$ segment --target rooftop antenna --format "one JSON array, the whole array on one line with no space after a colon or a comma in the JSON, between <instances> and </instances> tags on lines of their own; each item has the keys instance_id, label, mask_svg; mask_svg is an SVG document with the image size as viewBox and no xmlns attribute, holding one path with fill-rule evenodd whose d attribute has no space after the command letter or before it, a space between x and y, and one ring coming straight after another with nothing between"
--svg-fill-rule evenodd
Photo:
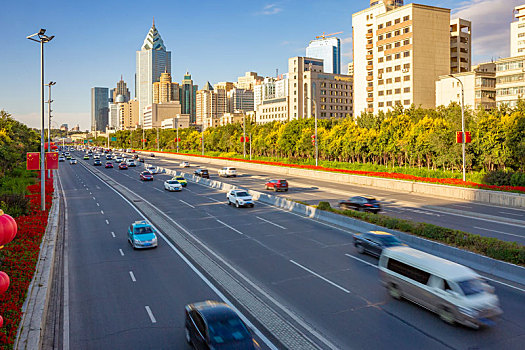
<instances>
[{"instance_id":1,"label":"rooftop antenna","mask_svg":"<svg viewBox=\"0 0 525 350\"><path fill-rule=\"evenodd\" d=\"M155 27L154 15L153 17L153 22L152 26Z\"/></svg>"},{"instance_id":2,"label":"rooftop antenna","mask_svg":"<svg viewBox=\"0 0 525 350\"><path fill-rule=\"evenodd\" d=\"M276 68L276 78L278 78L278 68Z\"/></svg>"}]
</instances>

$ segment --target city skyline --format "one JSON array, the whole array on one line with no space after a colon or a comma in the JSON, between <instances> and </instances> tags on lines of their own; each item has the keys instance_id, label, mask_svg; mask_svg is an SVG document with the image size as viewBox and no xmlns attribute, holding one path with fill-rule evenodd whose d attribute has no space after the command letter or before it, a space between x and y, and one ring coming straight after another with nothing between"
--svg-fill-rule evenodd
<instances>
[{"instance_id":1,"label":"city skyline","mask_svg":"<svg viewBox=\"0 0 525 350\"><path fill-rule=\"evenodd\" d=\"M39 102L38 91L39 66L37 49L23 39L41 26L57 38L46 47L46 80L55 80L58 84L53 87L54 111L53 127L57 127L61 124L79 125L83 131L90 127L90 108L89 89L94 86L113 87L122 74L134 97L135 52L139 50L153 17L167 47L172 53L172 81L181 82L185 72L189 71L197 85L204 86L206 82L234 81L248 71L253 71L262 76L274 76L277 68L280 74L286 72L288 57L303 56L307 44L319 34L341 31L342 68L351 61L352 35L351 15L368 7L370 1L364 0L358 2L332 1L321 4L304 4L299 13L291 0L277 3L247 4L233 0L222 6L208 2L206 10L182 3L169 4L178 12L163 11L159 13L139 10L138 3L131 3L123 20L113 22L108 18L97 19L97 27L81 32L82 21L65 18L71 13L85 10L87 18L93 9L80 5L64 5L57 14L46 8L26 9L27 5L7 4L6 9L10 16L1 21L6 24L2 45L13 48L0 53L0 61L4 62L0 70L2 81L8 82L0 87L0 107L31 127L38 127ZM494 0L476 0L461 2L459 9L452 0L432 1L415 1L419 3L451 8L453 18L460 17L473 21L473 64L510 55L509 24L514 20L511 10L522 2L511 0L503 6ZM236 24L227 24L233 29L236 25L244 27L242 34L230 30L216 31L210 28L232 22L227 20L238 15ZM190 13L196 15L190 20L183 17L173 22L173 13ZM118 31L119 35L114 39L103 41L103 35ZM13 18L23 14L27 17L23 24L14 23ZM261 27L253 21L264 21L265 26ZM207 26L193 25L206 20ZM313 18L311 22L303 20L304 16ZM16 93L23 88L26 94ZM127 30L120 30L123 24Z\"/></svg>"}]
</instances>

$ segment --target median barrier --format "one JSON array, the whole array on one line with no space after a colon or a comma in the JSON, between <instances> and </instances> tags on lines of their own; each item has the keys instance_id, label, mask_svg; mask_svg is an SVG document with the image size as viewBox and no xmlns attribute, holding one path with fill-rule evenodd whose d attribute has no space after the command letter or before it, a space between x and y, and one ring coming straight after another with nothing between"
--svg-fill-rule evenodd
<instances>
[{"instance_id":1,"label":"median barrier","mask_svg":"<svg viewBox=\"0 0 525 350\"><path fill-rule=\"evenodd\" d=\"M176 159L180 159L192 162L225 166L237 167L262 172L267 172L275 174L312 178L339 183L358 185L395 191L401 191L426 196L447 198L493 204L512 207L525 208L525 194L486 190L410 181L357 175L326 171L315 170L291 167L277 166L241 161L225 160L221 159L163 152L162 155L167 158Z\"/></svg>"},{"instance_id":2,"label":"median barrier","mask_svg":"<svg viewBox=\"0 0 525 350\"><path fill-rule=\"evenodd\" d=\"M375 230L383 231L391 233L407 244L412 247L443 258L456 262L487 274L492 275L521 284L525 285L525 268L520 266L494 259L465 250L403 232L389 229L383 227L342 215L327 211L322 210L281 197L253 190L246 189L255 200L273 206L319 221L326 224L334 225L351 231L364 232ZM167 174L180 175L191 181L218 190L227 191L240 187L214 180L204 179L193 175L166 169Z\"/></svg>"}]
</instances>

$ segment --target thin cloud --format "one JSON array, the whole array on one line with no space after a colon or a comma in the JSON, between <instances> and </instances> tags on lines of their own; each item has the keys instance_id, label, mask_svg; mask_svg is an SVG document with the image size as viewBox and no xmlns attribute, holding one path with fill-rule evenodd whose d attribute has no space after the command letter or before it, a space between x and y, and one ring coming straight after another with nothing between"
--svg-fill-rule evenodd
<instances>
[{"instance_id":1,"label":"thin cloud","mask_svg":"<svg viewBox=\"0 0 525 350\"><path fill-rule=\"evenodd\" d=\"M343 38L341 41L341 43L345 43L344 44L348 43L352 43L352 41L353 41L351 36L349 37Z\"/></svg>"},{"instance_id":2,"label":"thin cloud","mask_svg":"<svg viewBox=\"0 0 525 350\"><path fill-rule=\"evenodd\" d=\"M457 9L453 10L451 18L462 18L472 22L472 43L473 61L480 61L494 58L510 56L510 23L514 21L513 8L523 3L523 0L469 0L460 3Z\"/></svg>"},{"instance_id":3,"label":"thin cloud","mask_svg":"<svg viewBox=\"0 0 525 350\"><path fill-rule=\"evenodd\" d=\"M284 10L275 3L271 4L269 4L263 7L263 10L258 14L265 15L274 15L279 13L283 11Z\"/></svg>"}]
</instances>

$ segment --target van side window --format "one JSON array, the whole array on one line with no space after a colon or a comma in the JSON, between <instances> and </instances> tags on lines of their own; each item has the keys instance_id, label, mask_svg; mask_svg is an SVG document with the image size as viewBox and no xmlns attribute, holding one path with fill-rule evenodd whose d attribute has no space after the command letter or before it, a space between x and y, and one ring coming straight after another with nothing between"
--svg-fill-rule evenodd
<instances>
[{"instance_id":1,"label":"van side window","mask_svg":"<svg viewBox=\"0 0 525 350\"><path fill-rule=\"evenodd\" d=\"M444 289L445 291L452 290L452 289L449 285L447 281L445 279Z\"/></svg>"},{"instance_id":2,"label":"van side window","mask_svg":"<svg viewBox=\"0 0 525 350\"><path fill-rule=\"evenodd\" d=\"M430 275L429 273L414 267L401 262L394 259L390 258L387 264L387 269L402 275L413 280L422 284L427 284L429 279Z\"/></svg>"}]
</instances>

